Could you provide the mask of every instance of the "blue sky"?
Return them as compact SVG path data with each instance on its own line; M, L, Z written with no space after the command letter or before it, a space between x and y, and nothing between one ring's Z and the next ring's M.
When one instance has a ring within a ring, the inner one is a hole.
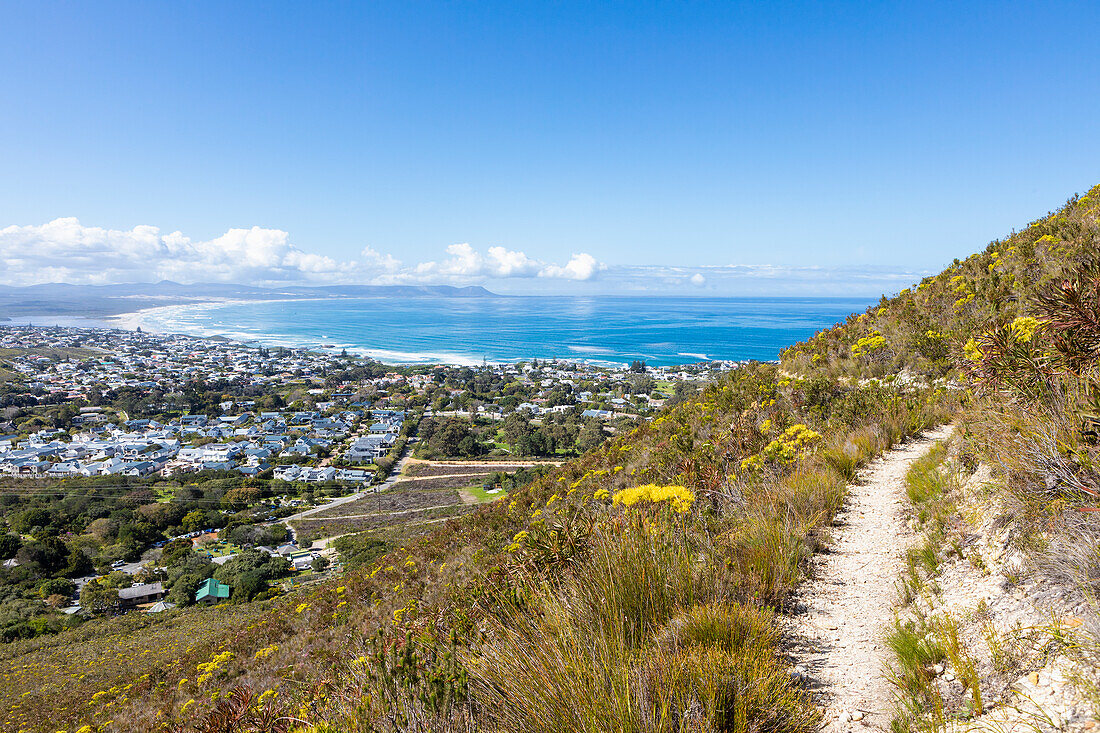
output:
M712 294L784 287L873 291L935 269L1046 212L1100 180L1099 3L203 3L0 3L0 255L8 284L46 280L105 282L164 276L211 279L478 282L505 293L676 290L688 285Z

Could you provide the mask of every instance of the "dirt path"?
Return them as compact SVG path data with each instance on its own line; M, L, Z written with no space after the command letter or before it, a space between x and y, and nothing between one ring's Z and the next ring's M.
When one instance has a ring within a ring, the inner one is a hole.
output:
M890 730L892 692L883 674L886 652L881 640L883 629L891 618L896 599L895 582L904 566L902 554L913 537L905 522L906 500L904 478L912 462L926 453L936 441L949 435L952 427L945 425L884 454L861 471L859 479L850 486L845 508L838 516L830 551L819 556L813 580L803 586L796 603L803 612L791 617L792 654L825 710L826 731L846 731L864 728Z

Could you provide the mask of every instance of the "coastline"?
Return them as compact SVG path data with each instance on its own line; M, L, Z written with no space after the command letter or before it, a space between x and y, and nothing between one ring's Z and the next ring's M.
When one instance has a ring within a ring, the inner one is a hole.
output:
M857 311L871 299L763 297L702 299L698 297L637 298L628 296L580 299L511 295L477 299L364 297L206 298L180 302L150 304L146 300L131 310L103 316L46 315L18 317L6 323L112 329L225 340L252 346L281 347L324 353L342 352L392 365L447 365L464 367L538 360L557 360L606 368L623 368L636 360L665 367L710 362L772 361L783 347L835 323L836 313Z

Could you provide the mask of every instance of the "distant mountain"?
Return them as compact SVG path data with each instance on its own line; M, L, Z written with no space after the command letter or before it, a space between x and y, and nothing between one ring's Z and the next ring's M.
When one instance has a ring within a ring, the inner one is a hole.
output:
M485 297L494 294L480 286L457 287L441 285L407 286L383 286L349 285L315 286L296 285L272 288L235 284L204 283L182 284L170 281L107 285L78 285L63 283L51 283L26 286L0 286L0 320L31 316L72 315L103 316L124 313L159 305L168 305L224 299L257 300L331 297L336 298L379 297Z

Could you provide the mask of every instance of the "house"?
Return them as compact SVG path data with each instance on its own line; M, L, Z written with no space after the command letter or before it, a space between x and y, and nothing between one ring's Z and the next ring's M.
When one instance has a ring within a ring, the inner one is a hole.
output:
M334 480L337 470L332 467L322 467L318 468L305 468L297 480L313 483L321 483Z
M393 444L395 439L392 434L379 435L372 434L357 439L351 446L345 454L345 458L351 462L372 461L385 456Z
M47 461L37 461L29 460L15 465L17 469L16 474L22 477L30 476L35 477L42 475L48 471L54 465Z
M122 474L128 476L145 476L154 472L157 468L154 463L147 461L136 461L125 464Z
M594 409L583 410L580 417L584 418L610 419L613 415L610 411Z
M127 463L118 458L112 457L105 460L85 464L81 473L86 476L114 475L123 471L127 465Z
M265 463L271 457L273 450L266 448L252 448L244 450L245 461L248 465L253 466Z
M370 472L359 469L342 469L337 471L334 478L338 481L347 482L367 483L371 477Z
M304 550L292 554L287 557L296 571L300 571L312 567L315 557L310 551Z
M182 448L177 455L177 460L188 463L200 463L205 452L205 450L201 448Z
M229 598L230 592L229 586L212 578L207 578L199 587L196 593L195 598L196 603L216 604L221 601Z
M61 462L53 465L46 473L49 477L65 477L79 474L83 468L82 464L78 462Z
M119 601L122 606L133 606L148 602L157 601L165 595L165 591L161 582L156 582L149 584L140 584L118 590Z
M289 481L296 480L299 476L302 469L296 465L281 465L274 468L274 478L285 481Z

